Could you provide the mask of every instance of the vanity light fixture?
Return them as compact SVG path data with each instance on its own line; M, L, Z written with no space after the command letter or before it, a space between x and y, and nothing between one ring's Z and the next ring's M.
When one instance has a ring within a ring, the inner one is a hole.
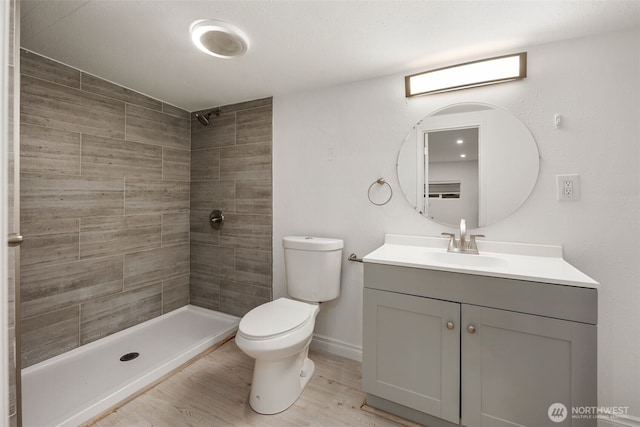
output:
M411 75L405 77L405 83L406 97L427 94L432 94L492 84L522 79L526 77L527 59L527 52L523 52L515 54L495 57L437 69Z
M461 159L462 158L466 158L466 154L460 154Z
M455 142L458 144L463 144L464 141L461 139L459 139Z
M213 20L199 20L192 23L190 30L192 40L198 49L207 54L220 58L226 59L242 55L247 52L249 45L249 40L246 34L236 27L223 21Z

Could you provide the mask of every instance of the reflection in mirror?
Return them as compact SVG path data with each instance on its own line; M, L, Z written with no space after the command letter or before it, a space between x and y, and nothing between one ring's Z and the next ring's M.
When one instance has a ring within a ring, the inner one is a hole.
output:
M464 217L468 228L476 228L492 224L506 217L522 205L529 195L536 181L539 167L539 157L535 141L526 127L516 118L504 110L484 104L457 104L442 109L424 118L412 129L400 149L397 166L400 185L407 199L420 214L439 223L455 226Z
M429 131L424 133L425 158L423 163L425 167L425 177L428 183L428 196L422 198L425 205L421 208L422 212L429 212L430 216L444 223L451 224L458 222L460 218L465 218L468 228L478 228L479 205L478 200L479 195L478 180L478 127L472 127L439 131Z

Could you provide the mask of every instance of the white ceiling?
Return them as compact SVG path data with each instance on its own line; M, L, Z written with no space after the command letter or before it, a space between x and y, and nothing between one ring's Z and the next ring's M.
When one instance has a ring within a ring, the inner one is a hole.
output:
M515 51L528 46L632 27L640 25L640 0L472 1L447 0L397 1L282 1L98 0L21 0L21 46L111 81L191 111L209 107L366 79L394 73L433 68ZM197 19L219 19L240 27L250 38L249 52L243 57L225 60L203 54L190 43L189 25Z

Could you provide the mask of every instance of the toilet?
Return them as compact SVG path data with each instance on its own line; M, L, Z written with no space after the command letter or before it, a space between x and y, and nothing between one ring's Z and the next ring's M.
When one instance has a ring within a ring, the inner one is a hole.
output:
M254 308L241 319L235 340L238 347L246 354L255 359L253 378L249 402L252 409L261 414L274 414L285 410L296 401L313 375L315 368L314 362L308 358L308 349L313 336L315 319L320 309L319 303L337 298L340 291L340 281L343 241L339 239L292 236L283 239L287 289L290 298L280 298Z

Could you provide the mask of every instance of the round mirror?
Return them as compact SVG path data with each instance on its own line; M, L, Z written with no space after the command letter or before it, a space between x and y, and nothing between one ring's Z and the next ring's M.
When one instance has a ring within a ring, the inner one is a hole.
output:
M422 215L441 224L457 226L462 218L466 219L467 228L477 228L493 224L505 218L521 206L529 196L537 179L539 167L539 154L534 138L524 124L510 113L500 108L486 104L474 103L464 103L445 107L427 116L417 123L401 145L397 163L397 172L400 185L409 203Z

